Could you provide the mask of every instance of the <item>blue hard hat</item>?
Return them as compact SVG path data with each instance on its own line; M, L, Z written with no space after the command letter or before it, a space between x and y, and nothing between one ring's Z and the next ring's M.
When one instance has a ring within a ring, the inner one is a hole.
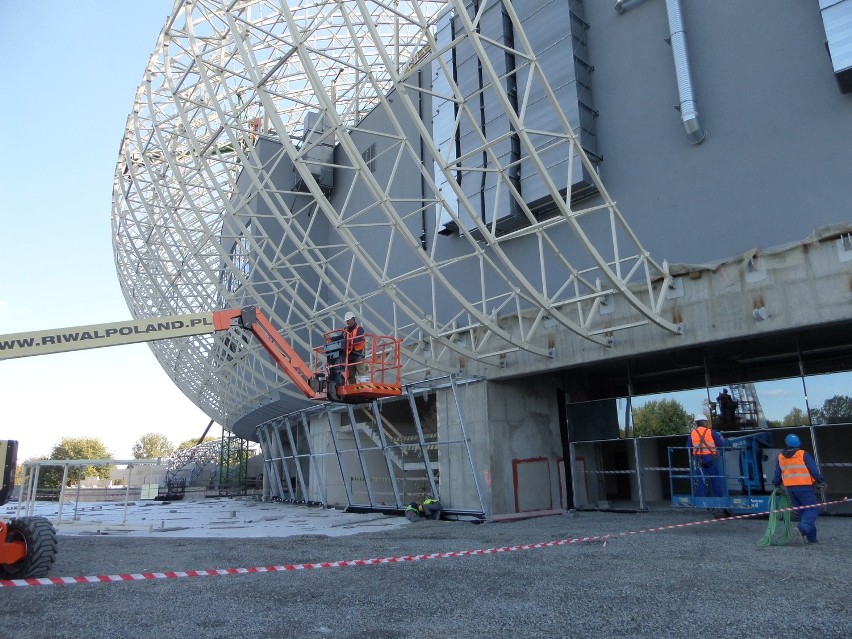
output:
M785 443L787 447L792 448L798 448L801 444L800 439L797 435L793 434L788 434L785 439Z

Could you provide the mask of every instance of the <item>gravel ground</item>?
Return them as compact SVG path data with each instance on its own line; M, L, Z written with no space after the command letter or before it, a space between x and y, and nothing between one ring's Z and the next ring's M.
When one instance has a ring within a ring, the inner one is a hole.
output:
M60 535L60 550L52 575L59 577L179 570L247 567L483 549L615 533L606 543L595 541L521 551L401 563L275 573L0 589L0 638L135 638L192 636L269 638L548 637L820 637L852 637L850 537L852 518L822 517L818 522L820 542L817 546L758 547L766 527L766 520L739 520L632 535L618 533L701 520L705 513L666 509L642 514L584 512L506 523L422 522L395 529L343 537L305 536L252 539L171 539Z

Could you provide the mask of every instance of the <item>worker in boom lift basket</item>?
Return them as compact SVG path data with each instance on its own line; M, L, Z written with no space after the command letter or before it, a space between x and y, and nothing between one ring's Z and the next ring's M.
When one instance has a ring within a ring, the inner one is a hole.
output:
M789 496L793 507L799 507L800 519L797 529L802 543L817 544L817 531L815 523L819 514L818 505L814 490L814 483L824 492L828 485L814 458L801 448L800 438L794 434L788 434L785 439L786 450L779 454L773 483L777 487L782 485Z
M707 497L707 481L710 485L710 496L719 497L725 496L725 480L718 461L722 451L719 449L728 446L728 442L722 434L708 426L707 419L700 417L695 420L694 426L687 439L687 446L690 450L692 463L697 475L697 482L695 488L695 497Z
M723 388L722 392L717 396L716 400L719 407L722 428L731 428L735 425L736 419L736 410L738 406L738 402L730 395L727 388Z
M346 332L346 379L347 383L352 383L356 381L356 377L366 373L366 365L362 363L365 356L366 344L363 327L359 325L353 312L350 311L345 313L344 319L345 323L344 331Z

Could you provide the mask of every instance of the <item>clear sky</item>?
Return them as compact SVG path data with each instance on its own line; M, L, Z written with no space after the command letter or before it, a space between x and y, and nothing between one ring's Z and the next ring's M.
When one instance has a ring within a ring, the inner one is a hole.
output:
M112 182L124 127L147 61L172 5L172 0L25 0L0 0L0 245L3 257L0 278L0 334L107 322L131 317L120 290L113 257L110 224ZM99 437L116 458L130 458L132 446L144 433L161 432L175 443L200 436L210 420L176 388L145 344L0 361L0 439L19 440L19 461L38 455L48 455L63 436ZM214 424L209 434L219 435L222 429Z

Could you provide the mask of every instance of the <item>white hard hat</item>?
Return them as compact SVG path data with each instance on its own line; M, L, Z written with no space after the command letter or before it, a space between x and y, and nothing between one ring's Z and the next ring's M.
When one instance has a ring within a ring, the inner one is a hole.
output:
M355 319L355 316L353 312L349 311L347 312L346 312L344 316L344 320L347 321L351 319Z

